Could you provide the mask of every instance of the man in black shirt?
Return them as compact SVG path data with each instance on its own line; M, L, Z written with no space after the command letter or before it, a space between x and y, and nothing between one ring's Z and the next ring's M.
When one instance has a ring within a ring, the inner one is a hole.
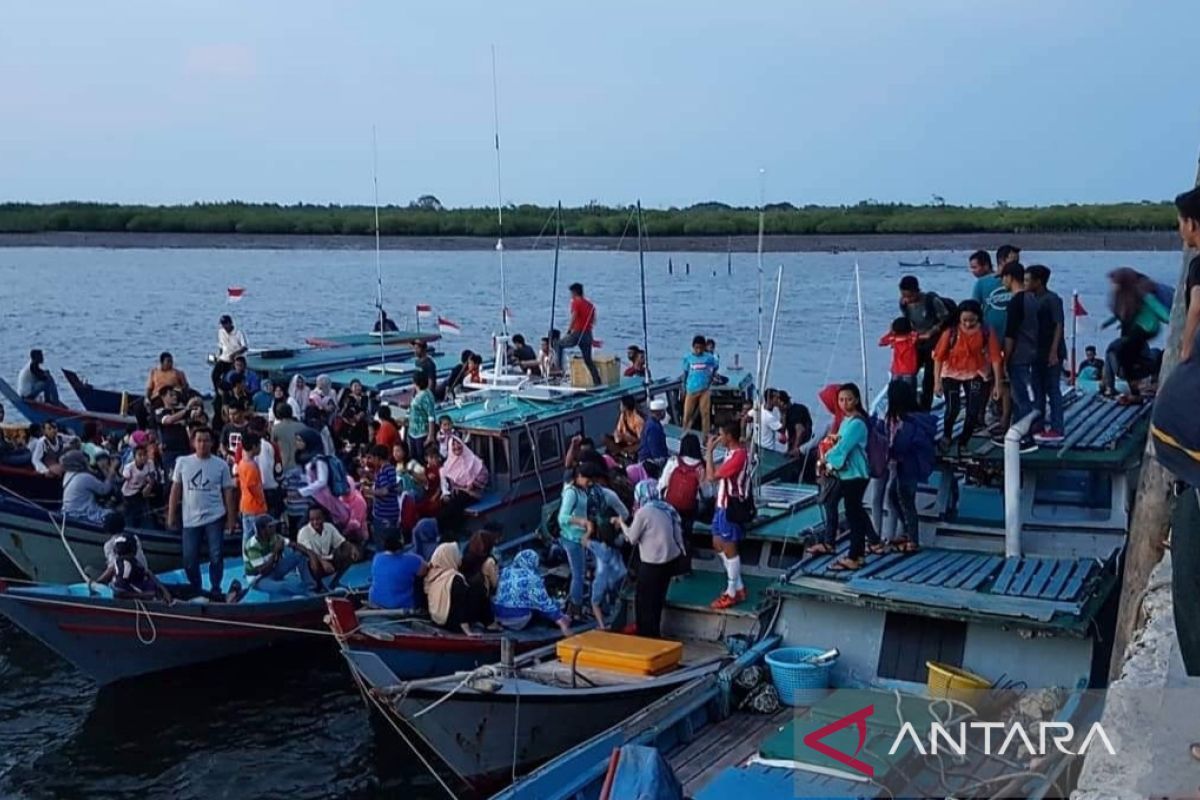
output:
M899 283L900 309L904 316L909 319L913 330L919 334L917 347L918 367L922 372L920 407L927 412L932 406L934 383L933 353L941 333L951 322L949 309L941 298L934 293L922 291L917 276L905 275Z
M155 417L159 431L159 437L162 447L163 466L168 476L172 474L175 461L181 456L189 454L191 450L186 423L190 410L180 404L179 390L174 387L167 387L161 394L162 406L155 411Z
M1188 361L1191 356L1197 331L1200 327L1200 256L1192 259L1187 272L1185 299L1186 319L1181 344L1181 361ZM1194 250L1200 249L1200 187L1178 195L1175 200L1178 216L1178 230L1185 247Z
M781 390L777 395L783 419L788 456L792 458L800 458L801 447L811 439L813 430L813 423L810 411L805 405L792 402L788 393Z
M524 369L532 369L537 367L537 355L533 348L528 344L522 334L517 334L512 337L512 348L509 362Z
M452 368L447 379L443 385L439 387L439 392L434 395L440 402L449 397L453 397L467 376L468 363L474 353L470 350L466 349L461 352L460 362Z
M413 344L414 356L414 366L418 372L423 372L428 376L429 382L429 389L434 393L435 399L438 395L437 376L437 368L435 362L428 352L428 344L424 341L418 341Z
M221 455L231 461L236 456L237 449L248 431L248 427L246 421L247 407L243 402L236 400L231 400L225 408L228 414L229 422L221 429L219 446Z

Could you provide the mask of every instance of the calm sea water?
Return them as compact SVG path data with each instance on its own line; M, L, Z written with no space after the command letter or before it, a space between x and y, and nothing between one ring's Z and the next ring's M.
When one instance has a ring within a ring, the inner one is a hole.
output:
M0 798L303 798L440 797L439 791L408 755L374 730L333 648L285 649L100 691L41 645L0 621ZM214 349L217 316L231 312L255 347L296 345L306 336L362 330L370 326L376 294L374 253L314 251L0 249L0 375L13 382L31 346L44 349L50 368L76 368L97 385L139 390L159 351L169 348L197 384L206 381L205 355ZM862 379L853 266L859 263L871 388L885 383L889 352L873 345L896 315L896 285L902 274L916 273L925 287L956 299L970 295L967 252L928 253L951 267L899 268L907 253L773 254L764 259L768 322L778 265L784 268L771 383L812 406L816 389L827 382ZM758 336L758 281L754 255L738 254L728 275L725 254L653 254L645 260L651 369L674 371L696 332L716 338L724 361L753 366ZM429 303L464 330L444 343L448 349L485 349L500 318L499 270L493 252L383 252L384 305L395 318L411 323L415 303ZM560 263L557 320L565 320L567 284L580 280L600 310L597 337L616 353L643 339L638 264L634 254L565 252ZM1046 263L1053 271L1051 286L1066 297L1077 290L1089 315L1079 322L1079 346L1104 343L1105 272L1126 264L1173 284L1181 266L1175 253L1024 253L1024 263ZM539 337L551 320L552 254L506 253L507 296L515 330ZM242 303L227 306L225 289L238 284L246 289Z

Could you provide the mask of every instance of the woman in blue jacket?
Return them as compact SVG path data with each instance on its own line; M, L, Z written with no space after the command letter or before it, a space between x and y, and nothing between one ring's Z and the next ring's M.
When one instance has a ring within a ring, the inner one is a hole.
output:
M915 552L918 548L919 520L916 507L916 496L918 484L929 477L934 465L937 428L936 419L930 414L920 411L915 390L911 385L902 381L893 381L888 388L888 420L891 439L890 458L895 467L888 486L889 502L901 521L903 533L890 543L905 552Z
M829 493L825 503L833 505L833 514L827 512L827 518L836 518L836 503L841 499L850 531L850 547L848 555L838 560L829 568L836 571L856 570L862 567L868 540L874 549L881 547L877 533L862 501L870 480L867 452L868 434L867 417L862 405L860 389L852 382L838 387L838 407L844 416L838 431L838 440L825 455L819 467L838 480L836 488Z

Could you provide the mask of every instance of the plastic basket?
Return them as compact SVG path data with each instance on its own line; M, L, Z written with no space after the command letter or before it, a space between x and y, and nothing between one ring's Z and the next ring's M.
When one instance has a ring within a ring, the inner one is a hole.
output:
M808 659L826 652L827 648L788 647L775 650L767 654L765 658L781 702L790 707L810 706L820 701L828 693L832 668L837 659L824 664L816 665L804 662Z
M991 682L982 676L953 666L932 661L926 663L928 672L927 681L928 693L931 698L949 698L969 703L977 693L991 688Z

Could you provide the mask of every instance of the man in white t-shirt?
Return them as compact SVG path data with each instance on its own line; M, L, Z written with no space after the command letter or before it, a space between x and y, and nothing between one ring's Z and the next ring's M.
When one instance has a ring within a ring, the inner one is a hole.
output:
M210 428L196 428L192 436L193 454L176 459L168 505L168 525L173 528L182 522L183 565L192 588L199 594L202 590L199 558L202 540L208 548L210 583L213 597L223 596L221 589L223 574L223 532L233 535L237 530L238 520L233 493L234 483L229 466L223 459L213 456L213 435Z
M750 441L757 437L759 446L764 450L779 452L787 452L787 443L779 440L784 427L777 408L778 400L774 390L768 390L763 399L763 404L757 419L753 406L747 411L746 419L747 430L751 432Z
M331 587L336 586L338 578L353 563L359 559L359 551L354 544L346 540L337 528L327 521L325 508L315 503L310 507L308 514L308 523L300 529L297 535L296 549L308 557L310 570L319 583L325 576L333 576Z

